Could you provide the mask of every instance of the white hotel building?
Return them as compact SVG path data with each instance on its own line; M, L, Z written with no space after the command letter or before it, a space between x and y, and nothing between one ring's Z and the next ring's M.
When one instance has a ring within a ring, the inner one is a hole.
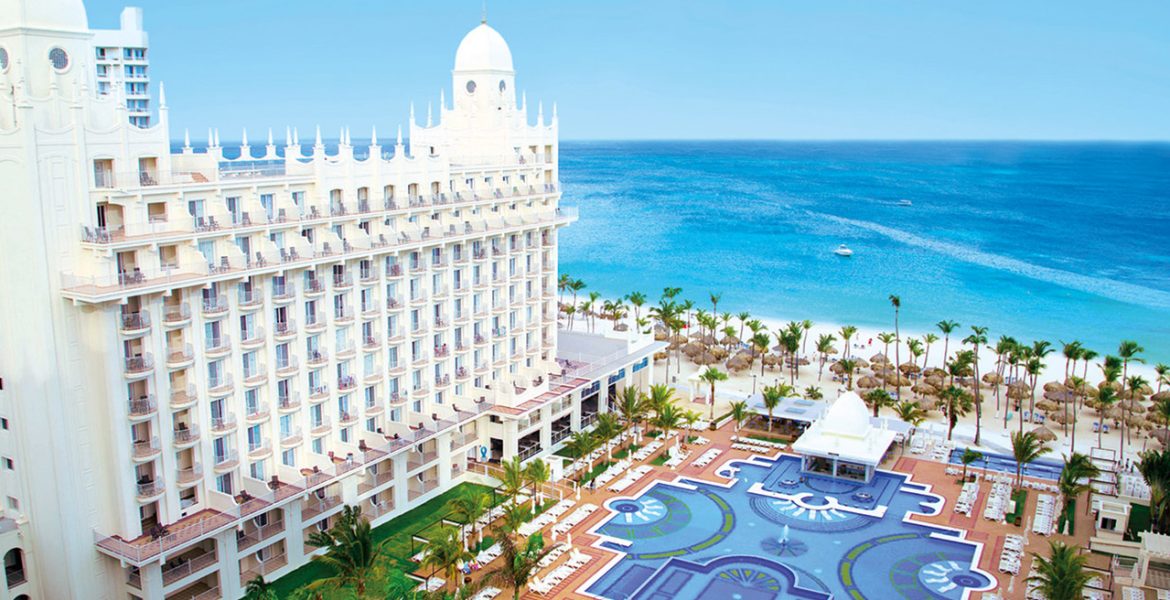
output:
M0 598L239 598L244 582L258 574L274 579L308 561L307 533L328 526L344 504L360 505L377 526L462 481L479 479L475 461L548 454L571 432L587 426L623 386L648 384L653 341L624 331L595 334L557 332L557 232L576 218L559 204L558 122L517 104L511 54L501 35L484 23L467 34L456 52L451 106L443 100L434 123L410 124L409 139L355 149L346 130L335 152L327 153L318 133L309 149L290 131L282 144L224 148L213 131L207 149L171 152L167 99L159 84L156 115L131 110L121 86L99 93L102 38L90 29L81 0L0 0L0 350L0 549L7 571ZM141 12L132 12L128 29L141 24Z

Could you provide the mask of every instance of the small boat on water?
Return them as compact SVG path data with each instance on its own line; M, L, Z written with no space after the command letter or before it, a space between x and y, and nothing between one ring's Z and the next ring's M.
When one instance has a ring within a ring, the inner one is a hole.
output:
M908 199L901 199L897 202L897 206L905 207L909 207L912 206L912 202Z
M844 244L840 244L834 252L836 255L844 257L849 257L853 255L853 251Z

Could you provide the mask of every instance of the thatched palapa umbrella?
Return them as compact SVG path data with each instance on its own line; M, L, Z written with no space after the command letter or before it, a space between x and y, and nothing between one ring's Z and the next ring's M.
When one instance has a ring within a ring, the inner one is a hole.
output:
M991 385L997 385L1003 382L1003 377L998 373L994 372L990 372L984 374L981 378L984 383Z
M1038 426L1031 431L1036 435L1036 437L1043 441L1054 441L1058 436L1051 430L1044 426Z
M874 377L866 375L860 378L856 381L855 385L860 388L869 389L875 388L882 384L880 381Z

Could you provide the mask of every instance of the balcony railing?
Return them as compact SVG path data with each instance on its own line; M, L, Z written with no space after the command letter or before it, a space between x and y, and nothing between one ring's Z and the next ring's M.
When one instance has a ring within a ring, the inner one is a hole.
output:
M137 484L137 495L139 499L143 499L152 498L160 494L165 490L163 482L159 481L151 481L149 482L142 482Z
M222 393L231 389L234 384L232 374L223 374L216 377L210 377L208 381L208 388L210 393Z
M215 353L226 352L231 349L231 336L224 334L218 336L206 338L205 351L209 353Z
M237 536L237 550L242 551L253 546L262 541L270 538L283 532L285 527L284 520L270 523L245 532Z
M273 299L280 301L295 299L296 289L295 283L286 281L283 285L275 286L273 289Z
M135 356L125 357L124 362L125 368L125 372L132 375L145 373L153 369L154 365L152 355L149 353Z
M225 295L219 295L214 297L203 298L202 303L202 310L205 315L214 315L224 313L229 309L229 304Z
M184 578L194 573L209 567L217 562L217 557L215 551L209 551L192 558L180 557L178 561L172 560L166 564L178 563L163 569L162 573L163 584L167 585Z
M301 404L300 393L292 393L292 394L278 397L278 410L290 410L298 408Z
M269 416L270 412L268 403L264 401L259 401L253 405L246 407L246 420L259 420Z
M191 316L190 306L186 303L174 305L165 305L163 311L163 320L165 324L177 324L189 320Z
M121 328L123 332L127 332L144 330L150 328L150 317L149 313L139 312L133 313L123 313L121 316Z
M192 425L174 429L173 434L174 443L178 445L188 444L198 440L200 436L199 428L197 424L190 424Z
M149 395L138 398L128 400L128 412L130 417L135 418L145 417L154 414L157 410L157 403L153 395Z
M236 418L234 414L229 412L219 417L213 417L211 421L211 430L216 433L220 433L230 431L236 428L237 424Z

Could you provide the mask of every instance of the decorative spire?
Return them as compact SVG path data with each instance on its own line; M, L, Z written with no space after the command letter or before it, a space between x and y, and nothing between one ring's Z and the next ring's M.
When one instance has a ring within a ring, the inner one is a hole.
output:
M215 140L214 144L216 147L220 147L220 136L217 128L214 131L214 140Z
M318 125L316 128L316 137L314 147L319 147L323 146L321 136L320 126Z
M285 147L293 145L292 139L292 135L290 126L286 126Z
M522 91L521 100L521 110L526 112L527 108L526 91Z
M190 139L189 130L185 128L184 133L184 150L190 150Z
M413 101L410 104L409 116L410 120L410 126L414 126L416 122L415 117L415 110Z
M299 138L299 130L296 126L293 129L293 145L299 146L300 145Z
M248 142L248 137L246 127L244 129L243 127L241 147L246 147L249 145Z
M209 127L208 134L208 147L213 147L215 146L214 135L213 130Z
M544 126L543 103L544 102L540 101L538 103L538 111L537 122L538 126Z
M165 84L163 82L159 82L159 101L160 109L164 109L167 108L167 104L165 88Z
M397 133L396 144L398 146L402 146L403 142L402 130L402 126L400 124L397 129Z
M446 109L445 98L445 89L440 89L440 101L439 118L441 123L443 111Z
M482 6L481 19L482 24L487 24L487 0L483 0Z
M267 146L272 146L274 145L273 138L273 133L271 127L268 130L267 142Z
M555 101L552 106L552 123L556 123L558 119L557 108L557 104Z
M426 127L428 128L432 127L432 106L430 102L428 102L427 110Z
M372 126L371 141L370 146L378 146L377 133L376 126Z

